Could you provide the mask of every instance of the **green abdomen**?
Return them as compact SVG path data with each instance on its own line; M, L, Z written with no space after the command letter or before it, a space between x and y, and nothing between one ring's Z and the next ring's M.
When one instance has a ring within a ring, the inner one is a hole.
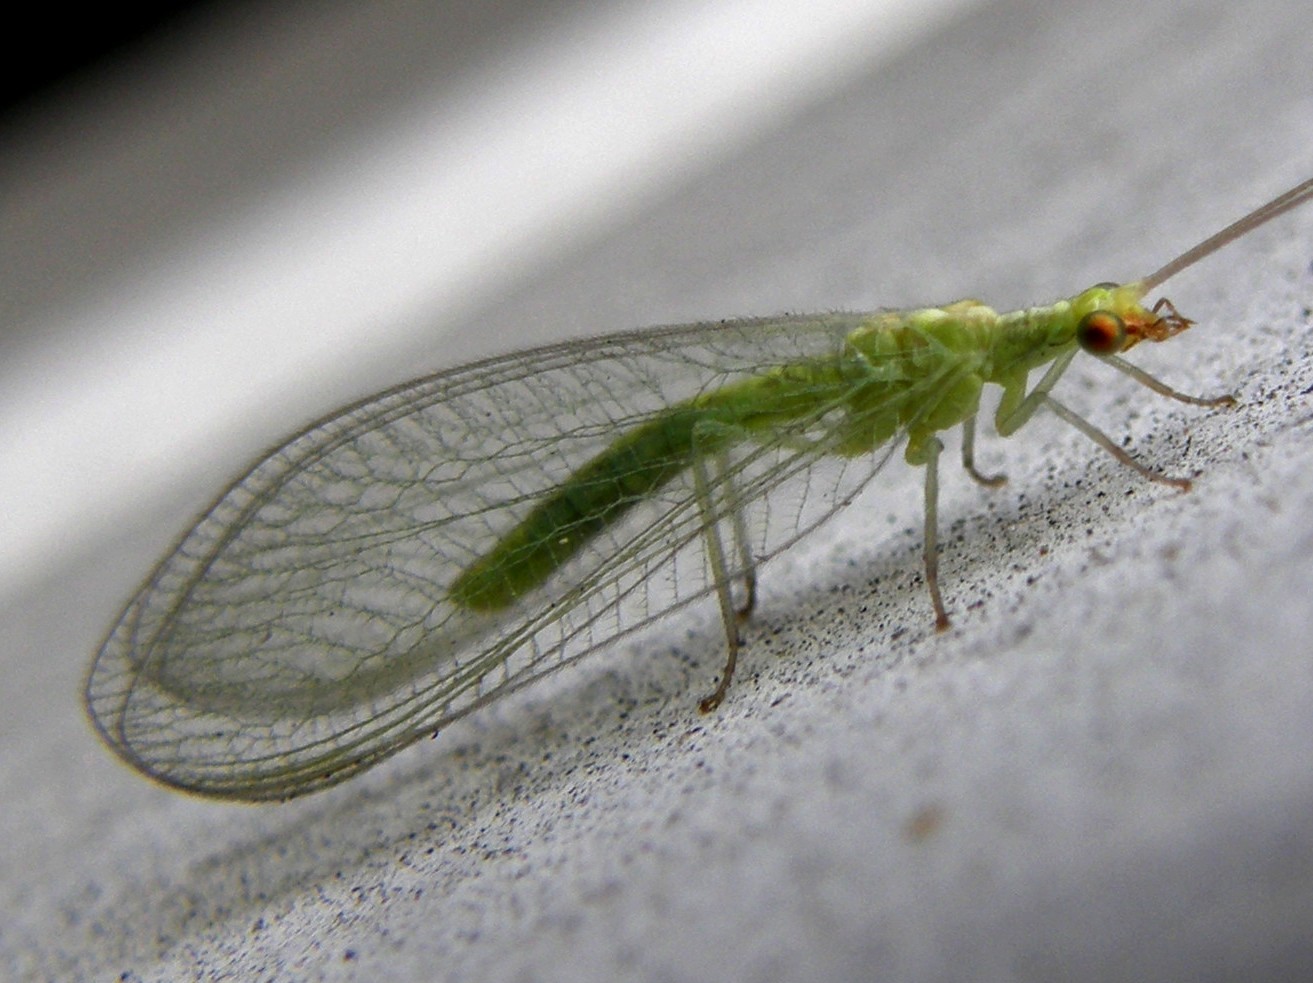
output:
M911 424L912 437L956 423L975 410L981 381L943 338L931 350L926 337L968 331L942 312L918 312L930 325L908 324L907 315L880 314L847 336L843 352L831 357L783 365L729 384L666 411L626 433L544 496L528 514L452 582L448 598L455 604L473 610L491 611L505 608L546 581L593 538L691 466L697 456L713 454L743 439L775 440L785 436L797 444L824 444L824 452L850 456L870 451L890 438L901 425Z
M691 465L694 426L709 415L705 410L684 406L672 410L622 436L614 444L554 489L486 554L466 569L452 584L449 597L455 604L475 610L496 610L510 605L517 597L538 586L600 532Z
M542 584L590 540L692 465L696 455L715 453L736 442L798 423L803 426L842 402L855 388L850 368L840 357L784 366L727 385L672 408L628 432L543 497L521 521L455 579L448 594L452 602L466 608L491 611L509 606L519 597Z

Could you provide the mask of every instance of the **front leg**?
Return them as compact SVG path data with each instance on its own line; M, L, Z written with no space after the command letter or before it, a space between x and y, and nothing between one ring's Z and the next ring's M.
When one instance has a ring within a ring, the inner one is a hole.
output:
M1033 389L1027 394L1025 390L1026 376L1022 374L1004 383L1004 393L995 417L995 427L1000 436L1007 437L1012 435L1032 418L1069 366L1077 351L1075 347L1056 359Z
M1056 360L1029 394L1024 392L1024 377L1005 385L1005 392L996 417L996 426L1001 436L1009 436L1026 423L1041 406L1045 406L1061 419L1082 433L1124 465L1133 469L1149 480L1186 490L1192 486L1189 479L1171 477L1141 463L1119 446L1105 433L1093 424L1051 396L1050 392L1067 368L1076 352L1075 348ZM1160 391L1169 389L1164 385L1150 387ZM1224 397L1211 405L1221 404L1230 397ZM1193 397L1186 397L1184 401L1193 402L1198 401ZM1114 362L1114 367L1126 369ZM1176 393L1172 390L1166 394L1171 395Z

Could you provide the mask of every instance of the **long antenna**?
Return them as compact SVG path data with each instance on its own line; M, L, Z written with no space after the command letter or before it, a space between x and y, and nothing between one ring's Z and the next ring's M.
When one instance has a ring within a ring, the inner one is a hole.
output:
M1290 189L1174 258L1161 268L1139 282L1145 292L1150 291L1168 279L1219 249L1280 215L1313 199L1313 177Z

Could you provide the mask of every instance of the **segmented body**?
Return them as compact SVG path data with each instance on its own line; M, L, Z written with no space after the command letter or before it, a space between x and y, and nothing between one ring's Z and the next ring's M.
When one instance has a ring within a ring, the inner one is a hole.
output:
M979 301L963 300L947 306L866 314L832 354L803 362L780 365L690 399L632 429L552 491L451 586L453 601L477 611L502 609L542 583L599 532L693 464L695 456L712 454L737 441L803 440L814 422L838 414L825 427L826 452L849 456L872 453L898 433L907 433L907 462L924 465L928 439L975 416L986 382L1005 388L1001 420L1016 409L1023 396L1029 371L1077 348L1076 327L1092 311L1114 312L1125 325L1140 326L1135 338L1161 319L1140 306L1141 290L1102 284L1068 301L1001 314Z
M1146 467L1050 395L1072 358L1083 348L1161 395L1211 407L1229 402L1180 394L1118 357L1141 340L1164 340L1191 324L1164 300L1143 308L1145 293L1227 243L1313 197L1310 179L1142 278L1124 286L1101 284L1054 305L1001 314L975 300L908 311L741 320L635 332L520 352L438 373L362 401L305 428L233 482L142 584L102 644L86 684L87 708L106 742L124 759L161 782L202 794L255 800L288 798L336 783L468 712L701 598L717 597L725 627L728 661L705 710L720 702L734 670L739 622L753 604L757 565L794 543L855 497L897 449L925 471L925 571L938 625L948 623L936 576L938 433L961 425L965 470L984 485L1003 480L976 472L971 449L983 386L1002 387L995 428L1006 437L1045 407L1152 480L1189 487Z

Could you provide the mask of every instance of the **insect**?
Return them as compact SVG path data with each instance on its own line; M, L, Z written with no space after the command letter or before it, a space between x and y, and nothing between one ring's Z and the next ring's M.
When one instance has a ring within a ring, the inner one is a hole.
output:
M925 472L924 568L936 624L949 623L937 576L937 490L942 431L961 425L964 470L984 486L1005 480L977 471L973 458L976 416L984 384L1002 387L995 428L1007 437L1045 408L1149 479L1188 489L1189 481L1150 470L1051 394L1075 356L1084 350L1162 396L1210 408L1234 401L1181 394L1120 357L1137 343L1170 339L1192 324L1165 297L1145 308L1147 293L1216 250L1313 197L1313 178L1272 200L1138 281L1100 284L1053 304L1000 314L975 299L916 310L790 316L653 329L537 348L444 371L375 395L314 423L268 454L228 487L154 570L125 608L93 662L86 686L88 711L104 740L124 759L158 781L200 794L247 800L284 799L332 785L456 719L700 598L715 597L725 628L727 661L703 711L721 703L736 667L740 623L754 607L758 567L848 503L897 451Z

